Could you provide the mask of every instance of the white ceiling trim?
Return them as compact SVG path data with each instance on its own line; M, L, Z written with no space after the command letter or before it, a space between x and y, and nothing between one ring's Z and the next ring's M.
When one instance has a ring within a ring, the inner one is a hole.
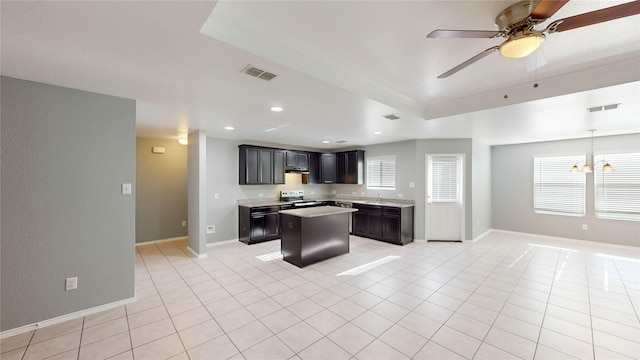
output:
M433 119L488 109L497 108L505 106L591 90L638 81L640 80L640 50L635 57L603 65L544 79L532 80L528 82L507 88L490 91L429 106L429 112L425 118ZM588 82L578 80L589 78ZM533 87L534 83L539 83L538 87ZM508 98L504 98L506 94Z

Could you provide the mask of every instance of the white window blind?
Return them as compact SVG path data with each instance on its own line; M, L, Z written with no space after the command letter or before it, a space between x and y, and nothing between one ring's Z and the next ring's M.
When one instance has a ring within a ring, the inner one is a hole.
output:
M458 202L457 185L457 159L453 158L449 159L437 159L433 158L431 165L431 174L432 178L431 189L431 201L436 203L449 202Z
M373 157L367 158L367 189L374 189L395 190L396 186L396 169L395 156L382 156L378 157Z
M580 164L585 162L585 155L578 156L534 157L534 211L537 213L572 216L584 216L585 212L585 185L586 181L585 173L580 172L574 173L570 171L571 167L576 163Z
M627 220L640 221L640 153L627 153L629 154L601 155L595 157L594 175L595 185L595 205L596 217L606 219ZM611 164L615 170L607 173L601 171L605 161Z

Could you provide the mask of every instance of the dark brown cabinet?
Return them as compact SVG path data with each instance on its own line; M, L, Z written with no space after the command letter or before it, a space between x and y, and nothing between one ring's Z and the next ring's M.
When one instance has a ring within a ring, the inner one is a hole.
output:
M354 151L340 152L336 153L336 163L337 183L348 184L364 184L364 150L352 150Z
M279 216L280 206L252 207L254 208L239 206L239 241L250 244L277 239L280 237L279 222Z
M295 172L303 174L302 183L307 184L364 184L364 151L360 150L332 153L321 153L279 149L248 145L239 145L239 185L285 184L285 172Z
M353 214L352 225L352 231L354 235L377 239L381 238L382 232L382 209L378 206L373 206L358 204L353 204L353 207L359 210Z
M285 165L287 152L284 150L273 150L273 184L285 184Z
M284 184L285 151L276 149L259 147L244 145L239 145L239 185L245 185L268 184Z
M367 205L354 203L353 207L359 210L353 214L353 220L352 230L354 235L370 238L396 244L404 245L413 241L413 206L400 207Z
M309 167L309 156L307 152L294 151L286 150L286 169L307 171Z
M320 153L310 152L308 155L308 174L302 174L302 184L316 184L321 183L320 168L320 159L321 155Z
M336 183L336 154L332 153L323 153L320 157L320 183L329 184Z

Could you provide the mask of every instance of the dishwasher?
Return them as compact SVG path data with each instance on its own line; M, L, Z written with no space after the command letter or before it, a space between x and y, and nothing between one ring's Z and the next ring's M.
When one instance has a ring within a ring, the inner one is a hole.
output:
M348 202L336 201L335 204L336 206L344 208L353 208L352 203ZM349 213L348 216L348 224L349 234L352 234L352 221L353 213Z

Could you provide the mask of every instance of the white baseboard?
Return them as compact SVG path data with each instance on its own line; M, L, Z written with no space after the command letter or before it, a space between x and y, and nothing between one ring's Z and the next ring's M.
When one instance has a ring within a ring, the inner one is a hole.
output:
M177 237L162 239L149 241L143 242L139 242L135 243L135 247L140 246L154 244L168 242L183 240L188 239L188 236L180 236L182 237Z
M86 316L109 310L138 301L135 295L134 297L125 299L110 303L78 311L35 323L26 325L16 328L7 330L0 332L0 339L2 339L17 335L49 326Z
M194 250L189 246L186 247L186 248L188 252L189 252L196 257L196 258L201 259L207 258L207 254L206 253L202 254L200 254Z
M207 243L206 246L209 247L226 244L237 242L239 242L239 239L230 239L228 240L218 241L210 243Z
M495 229L491 229L490 232L495 233L500 233L508 235L527 236L532 236L544 239L569 242L578 245L587 245L592 246L596 245L606 247L637 250L638 247L630 245L615 244L596 241L577 239L546 235L531 233L513 231L507 230Z
M468 240L472 243L476 243L477 242L489 234L494 230L490 228L491 229L489 229L475 238L471 240Z

